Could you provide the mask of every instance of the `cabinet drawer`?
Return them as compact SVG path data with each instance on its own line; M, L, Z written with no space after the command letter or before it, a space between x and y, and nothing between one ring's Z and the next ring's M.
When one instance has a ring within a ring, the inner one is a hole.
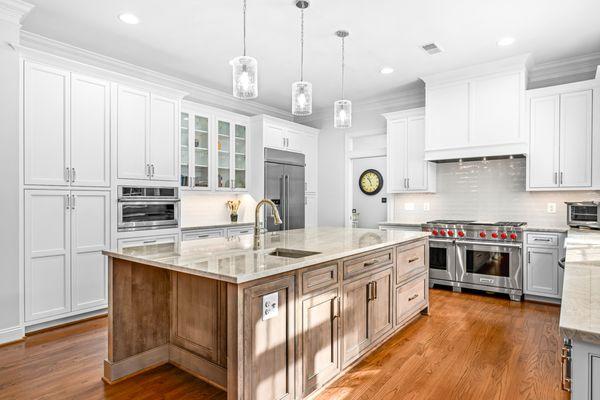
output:
M338 265L335 263L318 267L302 272L302 289L303 293L308 293L338 283Z
M554 247L558 246L558 234L548 233L527 233L527 245L544 246L549 246Z
M424 271L425 271L425 245L421 243L417 245L410 245L398 247L397 252L396 283L398 284Z
M247 234L253 234L253 226L249 226L245 227L233 228L228 228L227 231L227 236L230 237L234 237Z
M426 276L424 275L401 286L396 289L396 325L399 325L427 303L427 287Z
M392 264L394 260L394 253L393 249L388 249L386 250L380 251L356 258L344 261L343 267L344 271L344 279L347 279L351 277L356 276L364 272L368 271L387 265Z
M202 239L224 237L225 233L224 229L215 229L211 230L204 230L190 231L183 233L183 241L195 240Z

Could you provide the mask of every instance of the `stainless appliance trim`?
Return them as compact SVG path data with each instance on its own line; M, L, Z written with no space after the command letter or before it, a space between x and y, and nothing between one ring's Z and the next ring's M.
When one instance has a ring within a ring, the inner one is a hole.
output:
M584 201L582 202L564 202L567 206L567 224L572 227L579 227L581 226L593 228L600 229L600 202L594 201ZM576 212L576 207L591 207L596 209L596 212L591 214L582 212ZM596 217L592 220L586 219L577 219L576 216L587 216Z
M179 190L175 187L146 187L118 186L117 211L117 229L119 232L126 231L150 230L172 228L178 228L180 219L180 199L178 198ZM126 222L123 221L124 217L123 209L127 206L159 206L162 205L173 205L173 218L165 220L134 221ZM163 192L171 193L166 196Z
M432 249L446 249L446 269L444 270L433 268L430 267L430 278L440 280L447 282L456 280L456 246L454 240L430 239L430 254ZM430 255L430 264L431 262L431 253Z

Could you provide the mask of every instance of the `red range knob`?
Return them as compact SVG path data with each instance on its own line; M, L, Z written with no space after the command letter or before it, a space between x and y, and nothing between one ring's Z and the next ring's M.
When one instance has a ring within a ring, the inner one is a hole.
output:
M481 238L485 238L486 237L486 233L482 231L482 233L481 231L479 235Z
M458 234L459 237L464 237L465 235L466 234L462 231L459 231Z
M495 232L490 235L495 239L498 238L498 234Z
M500 235L502 239L506 239L507 238L507 234L503 232L504 233L500 233L502 234Z
M514 233L512 233L511 232L510 237L512 240L516 240L517 239L517 235Z
M447 233L448 235L449 236L454 236L454 231L450 230L449 229Z
M435 237L436 236L438 235L438 230L434 229L433 228L432 233Z
M440 233L441 236L445 236L446 235L446 231L445 230L441 230Z

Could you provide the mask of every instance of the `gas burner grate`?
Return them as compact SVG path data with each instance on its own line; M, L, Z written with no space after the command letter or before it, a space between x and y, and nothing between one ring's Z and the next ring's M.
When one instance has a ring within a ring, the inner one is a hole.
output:
M501 221L493 224L493 225L498 226L511 226L516 227L523 226L527 224L526 222L519 222L505 221Z

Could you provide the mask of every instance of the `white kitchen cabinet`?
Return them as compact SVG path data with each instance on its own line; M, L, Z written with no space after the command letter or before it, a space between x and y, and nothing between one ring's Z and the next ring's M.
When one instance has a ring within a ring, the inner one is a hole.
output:
M305 228L318 227L318 200L316 195L312 194L307 194L305 197Z
M166 234L164 235L153 235L149 236L135 237L121 238L117 240L117 250L121 251L125 249L136 247L152 246L157 245L164 245L168 244L177 247L179 242L179 234Z
M177 127L178 111L178 101L153 94L151 95L150 118L149 157L149 162L151 165L151 179L161 181L178 181L178 131Z
M224 190L243 191L247 191L248 169L248 147L249 137L247 124L231 118L216 117L217 131L217 166L216 171L217 173L216 190L220 191Z
M526 262L527 284L525 293L543 296L550 296L554 297L558 296L559 289L558 284L558 249L554 248L534 247L527 247Z
M178 181L179 149L178 114L179 109L177 100L156 95L149 92L123 86L119 86L118 90L117 123L117 174L119 179L153 180L162 181Z
M149 144L148 139L150 127L150 93L145 91L119 86L118 91L117 128L117 164L118 178L123 179L139 179L144 180L149 179L150 174L149 167L148 152Z
M27 322L57 318L66 314L106 306L107 302L107 279L106 258L100 253L109 247L110 239L110 191L62 190L25 190L24 248L25 252L25 318Z
M110 191L81 191L71 191L71 198L70 207L71 213L72 295L72 310L82 310L107 304L108 300L107 293L108 278L107 271L107 259L101 252L110 247Z
M181 170L180 185L183 187L198 190L212 190L211 177L213 176L212 159L212 154L211 150L213 141L210 116L208 112L202 112L186 109L181 114L181 151L180 158Z
M69 312L71 308L71 259L70 255L71 241L71 230L69 208L70 194L68 190L25 190L24 219L25 285L25 320L29 321L59 315Z
M528 190L544 190L560 188L591 188L592 181L592 89L538 96L534 90L530 97L530 146L528 164Z
M286 143L287 137L285 133L285 127L273 124L265 124L264 129L264 148L271 148L283 150L286 148Z
M421 192L435 192L435 174L436 168L434 164L425 160L425 118L422 108L385 114L387 120L388 180L388 193Z
M311 134L304 134L300 136L300 147L305 155L305 178L306 182L305 189L306 193L317 193L318 189L318 136Z
M469 142L469 86L467 82L461 82L428 89L426 93L426 108L427 122L426 145L427 149L433 150L468 146Z
M71 74L71 105L70 148L71 186L86 187L110 187L110 82L76 74Z

